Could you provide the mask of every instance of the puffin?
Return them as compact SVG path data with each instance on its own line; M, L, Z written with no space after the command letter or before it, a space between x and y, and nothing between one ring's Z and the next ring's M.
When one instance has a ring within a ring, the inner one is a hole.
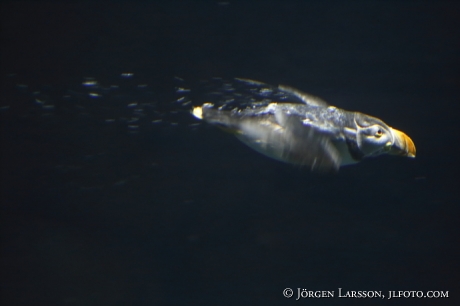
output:
M355 164L366 158L378 156L384 154L396 155L414 158L416 153L414 142L403 132L391 127L378 118L354 111L349 111L330 105L322 99L286 85L273 86L257 81L245 79L235 79L244 84L253 93L257 93L261 99L234 94L245 102L236 107L231 108L231 103L223 103L219 106L211 102L206 102L199 106L192 107L191 114L197 118L233 134L246 145L265 156L287 163L309 168L315 172L337 172L341 166ZM226 83L226 91L231 92L228 87Z

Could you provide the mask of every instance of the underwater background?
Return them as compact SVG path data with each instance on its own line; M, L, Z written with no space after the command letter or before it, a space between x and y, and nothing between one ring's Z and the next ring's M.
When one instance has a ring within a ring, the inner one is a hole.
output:
M30 2L10 1L1 3L1 88L0 95L1 143L1 305L275 305L295 303L326 305L457 305L460 293L459 244L459 139L458 112L460 77L460 6L457 2L429 1L320 1L72 2ZM415 141L418 156L414 159L383 156L342 168L337 175L320 175L266 158L241 144L234 136L195 120L189 113L190 106L204 103L199 86L237 77L252 79L272 84L286 84L321 97L337 107L369 114L406 133ZM437 299L420 298L370 299L337 298L338 290L376 290L388 295L389 290L449 291L449 298ZM335 298L285 299L284 288L335 291Z

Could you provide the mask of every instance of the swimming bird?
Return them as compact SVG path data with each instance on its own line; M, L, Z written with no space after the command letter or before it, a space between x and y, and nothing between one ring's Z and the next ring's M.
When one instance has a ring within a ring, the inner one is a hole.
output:
M256 81L241 79L236 80L251 85L259 91L266 90L277 95L270 95L278 97L283 101L275 101L271 99L260 101L249 100L245 108L236 108L229 110L224 106L216 107L213 103L207 102L192 109L192 114L197 118L218 126L233 134L244 143L255 150L271 158L292 164L309 167L313 171L326 172L337 171L342 166L357 163L367 157L373 157L384 154L398 155L414 158L416 153L414 142L404 133L389 126L380 119L358 112L344 110L330 105L320 98L288 86L282 85L275 87Z

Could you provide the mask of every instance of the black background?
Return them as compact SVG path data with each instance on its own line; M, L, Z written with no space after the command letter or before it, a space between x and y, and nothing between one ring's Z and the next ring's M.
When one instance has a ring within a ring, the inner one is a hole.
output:
M264 1L238 2L117 2L2 2L1 61L1 295L2 305L269 305L296 303L328 305L457 305L459 292L458 109L460 77L460 6L454 2L361 1L357 2ZM287 84L322 97L337 107L368 113L407 133L417 145L417 159L381 157L343 168L336 176L320 176L260 156L218 129L202 126L198 129L187 126L196 121L185 113L176 114L174 125L167 123L177 75L190 83L213 77L245 77L273 84ZM383 290L449 290L449 299L427 299L361 300L341 298L289 301L281 295L285 287L322 290ZM134 132L122 124L107 125L105 118L131 116L124 103L140 99L136 84L147 84L159 113L167 117L158 128L143 122ZM86 76L106 85L118 82L125 84L126 98L102 97L109 107L97 108L93 99L81 98L77 107L62 96L83 91L81 84ZM36 104L36 93L55 108L46 109ZM135 73L131 79L119 78L125 72Z

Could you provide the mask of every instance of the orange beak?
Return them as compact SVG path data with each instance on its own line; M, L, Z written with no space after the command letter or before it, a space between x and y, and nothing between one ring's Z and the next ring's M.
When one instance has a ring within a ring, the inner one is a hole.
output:
M389 151L390 155L391 154L403 156L414 158L416 154L416 150L413 140L404 133L398 130L391 128L392 132L394 136L395 140Z

